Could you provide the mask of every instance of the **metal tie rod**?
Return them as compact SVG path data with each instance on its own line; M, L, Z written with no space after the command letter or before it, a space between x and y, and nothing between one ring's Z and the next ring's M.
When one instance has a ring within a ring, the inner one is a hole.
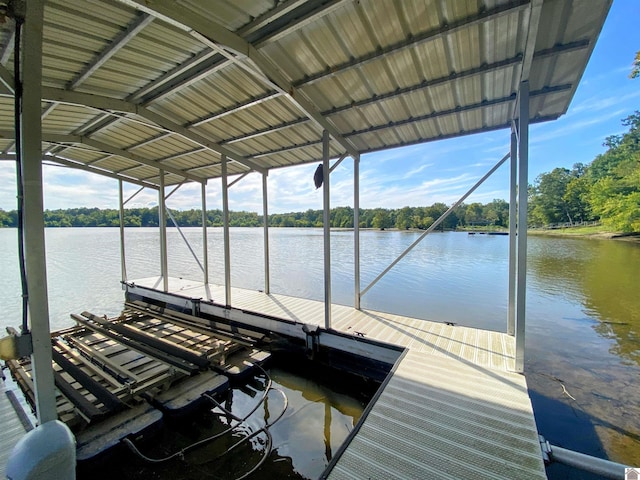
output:
M365 295L371 288L403 258L419 243L441 223L456 208L488 178L510 157L510 153L508 153L493 167L470 189L455 203L445 212L416 240L401 254L381 273L360 293L361 297Z
M204 273L204 268L190 244L188 240L185 236L170 210L168 207L165 207L165 211L169 216L172 222L178 231L189 250L196 261L202 272Z

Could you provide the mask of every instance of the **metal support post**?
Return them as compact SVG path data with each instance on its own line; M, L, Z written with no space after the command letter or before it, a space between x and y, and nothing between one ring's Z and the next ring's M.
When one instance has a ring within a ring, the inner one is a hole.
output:
M209 275L208 252L208 246L207 223L207 218L206 195L206 184L203 182L201 185L202 216L203 238L203 253L204 275L204 283L205 285L209 283Z
M268 219L267 174L262 174L263 211L264 239L264 292L268 295L270 292L270 267L269 254L269 219Z
M516 329L515 333L516 347L515 370L519 372L524 372L525 328L526 306L527 245L527 213L528 191L528 151L529 107L529 81L523 81L520 86L519 133L518 197L517 249L517 273L516 296Z
M516 284L516 231L517 219L516 215L517 211L516 207L517 195L517 161L518 157L517 146L517 138L514 125L511 135L510 183L509 212L509 243L508 278L508 308L507 333L513 336L515 333L515 322L516 300L515 296Z
M163 288L165 292L169 292L168 273L167 239L166 236L166 223L165 200L165 193L164 170L159 170L159 190L158 194L159 198L158 207L159 222L160 242L160 255L161 273L163 280Z
M361 307L360 282L360 238L359 215L359 170L360 156L354 158L354 291L355 295L354 302L354 307L359 310Z
M231 282L230 259L230 246L229 223L228 189L227 164L227 159L225 155L221 155L221 160L222 178L221 176L222 186L223 216L224 256L225 291L225 302L226 306L231 306Z
M330 176L329 153L329 132L324 129L322 138L323 152L323 175L324 179L323 186L323 222L324 244L324 286L325 328L330 330L331 326L331 268L330 245Z
M127 281L125 250L124 217L124 206L123 185L123 181L118 179L119 189L119 213L120 247L121 267L121 271L122 283Z
M40 0L29 0L26 4L26 16L24 27L22 90L21 135L21 158L17 160L22 163L23 181L24 236L25 248L26 272L29 297L28 307L33 349L31 360L33 379L35 390L36 413L39 424L57 420L57 415L52 363L46 267L46 257L43 206L42 161L41 91L42 77L42 33L44 2Z

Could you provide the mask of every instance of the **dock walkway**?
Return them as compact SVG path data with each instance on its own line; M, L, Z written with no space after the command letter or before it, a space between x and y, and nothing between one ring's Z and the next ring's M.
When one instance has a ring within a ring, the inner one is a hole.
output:
M0 424L2 427L2 435L0 435L0 474L1 478L6 478L6 465L13 448L17 443L32 426L28 423L30 422L25 413L22 420L12 402L18 402L18 397L22 394L10 388L6 385L4 380L0 380Z
M357 310L350 306L332 305L332 329L402 346L408 349L366 417L364 422L330 472L328 479L396 478L435 479L546 479L526 378L514 372L514 339L507 334L429 321L369 310ZM237 288L232 288L231 299L234 308L308 324L324 325L324 302ZM225 291L223 286L175 278L169 278L169 292L224 304ZM138 286L162 290L162 279L155 277L133 281Z

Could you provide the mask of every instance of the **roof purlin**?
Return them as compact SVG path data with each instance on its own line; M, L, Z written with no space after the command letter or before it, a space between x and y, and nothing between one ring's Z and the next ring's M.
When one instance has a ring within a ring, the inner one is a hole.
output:
M350 137L396 127L422 121L433 119L444 116L456 114L466 111L484 108L512 102L516 100L516 92L506 97L458 107L414 117L408 119L395 122L378 125L357 131L350 132L344 135ZM316 145L322 142L313 140L305 143L270 151L261 152L250 156L250 158L257 158ZM572 86L570 84L544 88L546 89L531 92L530 97L534 98L541 95L569 90ZM488 126L487 129L492 129L492 126Z
M191 15L183 9L176 9L173 2L165 0L132 0L141 10L169 21L174 24L179 23L192 34L202 39L210 39L212 43L221 45L226 49L231 49L237 54L252 61L257 66L257 72L265 83L276 89L285 93L287 98L296 105L322 128L330 133L333 138L351 155L358 157L359 153L352 143L345 139L335 127L322 116L315 105L291 84L280 71L281 69L275 68L269 59L248 42L238 35L228 30L223 26L195 15ZM242 61L237 64L248 68Z
M158 125L205 147L219 154L223 155L261 173L266 173L266 169L238 154L189 130L185 127L174 122L142 106L127 101L99 95L88 94L47 87L43 87L42 96L49 100L66 103L82 105L97 109L112 110L136 114Z

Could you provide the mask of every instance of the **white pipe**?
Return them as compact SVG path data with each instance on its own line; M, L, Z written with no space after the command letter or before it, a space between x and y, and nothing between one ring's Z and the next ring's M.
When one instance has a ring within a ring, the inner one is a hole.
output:
M229 223L228 189L227 166L227 159L225 155L221 155L221 160L222 178L221 176L222 186L223 216L224 257L225 290L225 306L231 306L231 283L230 260L230 246Z
M508 282L508 305L507 334L511 335L515 335L516 297L516 237L517 215L517 161L518 157L516 132L514 127L511 134L510 180L509 215L509 239Z
M124 217L124 212L123 189L123 181L118 179L119 185L119 216L120 244L121 268L121 273L122 281L125 282L127 281L125 251Z
M201 200L202 208L203 246L204 279L204 283L206 286L209 282L208 248L207 220L206 192L206 185L203 181L201 184Z
M330 245L330 177L329 154L329 135L328 131L324 130L322 139L323 151L323 210L324 254L324 289L325 329L331 329L331 268Z
M516 301L515 340L516 345L515 366L515 371L520 373L524 371L526 298L527 252L527 213L528 191L528 149L529 127L529 82L523 81L520 88L519 145L518 180L518 212L517 235L517 268Z
M24 194L24 232L26 269L29 298L29 318L32 337L33 353L31 357L32 372L35 391L36 412L39 424L43 424L57 419L57 412L53 377L46 266L46 256L43 207L41 97L42 89L42 31L44 4L43 0L29 0L26 4L26 15L24 30L22 63L23 67L22 77L23 83L21 149L22 158L18 159L22 163Z
M262 173L263 212L264 243L264 291L267 296L270 292L270 269L269 246L269 220L268 218L267 175Z
M360 156L354 158L354 294L355 292L354 305L355 309L361 309L360 280L360 244L359 211L359 202L360 198L359 189L359 172Z
M556 461L573 467L582 470L610 479L625 480L625 469L630 467L618 463L577 452L553 445L550 445L551 450L550 455L552 461Z
M163 279L163 288L165 292L169 292L168 275L168 263L167 250L166 227L165 202L165 191L164 170L159 170L159 209L158 213L159 217L160 247L161 274Z

